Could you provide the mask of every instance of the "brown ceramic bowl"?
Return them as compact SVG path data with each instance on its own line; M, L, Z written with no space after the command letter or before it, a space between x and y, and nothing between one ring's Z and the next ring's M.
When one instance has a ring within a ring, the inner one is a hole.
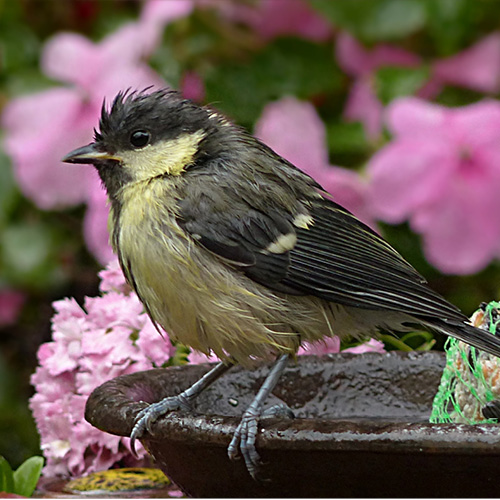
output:
M268 403L273 404L278 397L292 408L297 418L293 420L272 418L262 420L256 445L263 462L262 473L264 480L257 482L249 476L242 460L233 462L228 459L226 449L243 411L250 402L268 371L270 365L262 365L251 371L235 367L198 398L194 415L173 413L154 424L152 433L141 440L164 472L188 495L197 497L500 497L499 465L500 461L500 428L494 425L437 425L428 423L433 398L437 390L445 360L440 352L393 352L385 354L340 354L321 357L302 356L286 370ZM103 431L124 436L129 436L136 415L145 405L139 401L153 402L178 393L194 382L209 369L209 365L189 365L142 372L113 379L96 389L88 399L86 411L87 420Z

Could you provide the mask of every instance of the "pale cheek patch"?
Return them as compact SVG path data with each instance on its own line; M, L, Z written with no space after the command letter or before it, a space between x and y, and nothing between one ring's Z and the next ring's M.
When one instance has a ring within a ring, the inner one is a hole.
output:
M156 144L149 145L139 150L127 151L121 154L123 161L123 168L127 170L135 181L142 181L165 174L170 175L180 175L188 165L192 163L194 157L198 150L198 145L205 135L204 131L199 131L195 133L183 135L175 139L160 142Z

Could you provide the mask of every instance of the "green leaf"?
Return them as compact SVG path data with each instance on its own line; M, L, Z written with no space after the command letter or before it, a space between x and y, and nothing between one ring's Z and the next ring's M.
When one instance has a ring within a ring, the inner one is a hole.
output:
M376 42L382 40L400 39L416 32L424 27L427 14L425 0L312 0L312 5L321 12L337 26L345 29L361 40L367 42Z
M430 74L428 67L411 68L395 67L383 67L378 70L375 75L375 83L376 93L385 106L395 98L404 96L413 95L429 80Z
M429 33L435 42L435 49L438 56L449 56L459 51L472 41L472 37L477 36L477 31L478 15L480 10L484 10L485 4L476 0L427 0L428 26Z
M33 456L28 459L22 464L19 467L13 474L14 481L15 493L19 495L28 497L32 495L39 480L44 461L42 457L38 456Z
M288 95L292 95L305 99L318 94L335 91L340 85L340 72L333 59L330 47L303 40L292 38L282 38L269 45L250 61L234 62L213 67L206 76L206 99L241 124L249 127L256 121L266 103Z
M2 269L2 277L13 286L40 289L57 286L64 282L65 276L58 259L61 243L57 229L44 222L34 220L15 222L3 228L1 235L0 252L0 265Z
M16 203L20 198L20 194L12 172L12 169L10 161L7 155L0 151L0 227L5 224L6 220L14 208Z
M14 493L14 481L13 472L7 460L2 456L0 456L0 492Z
M327 138L329 149L334 157L334 161L337 161L336 157L339 155L362 153L366 153L368 151L369 145L366 139L366 135L363 126L360 122L347 122L340 121L336 122L331 122L326 124L327 130Z

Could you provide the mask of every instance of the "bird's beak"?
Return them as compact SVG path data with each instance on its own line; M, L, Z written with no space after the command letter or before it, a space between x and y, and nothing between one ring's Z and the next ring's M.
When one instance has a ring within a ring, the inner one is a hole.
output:
M122 159L115 155L109 153L105 151L100 151L96 143L92 143L72 151L65 156L61 161L66 163L77 164L94 164L94 163L106 160L112 160L119 161Z

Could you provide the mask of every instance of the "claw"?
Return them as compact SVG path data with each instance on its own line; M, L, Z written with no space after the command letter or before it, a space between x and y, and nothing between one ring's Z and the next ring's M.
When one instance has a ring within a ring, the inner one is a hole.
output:
M250 405L243 415L242 419L235 432L228 448L228 455L231 460L238 458L238 451L240 451L243 457L248 471L254 480L258 480L258 472L260 464L260 457L256 450L255 445L258 429L258 421L263 412L262 408L265 400L278 382L279 378L285 367L289 357L286 353L279 357L277 361L270 371L260 389ZM284 405L276 405L263 414L264 415L274 408L283 411Z
M250 407L244 414L240 423L235 432L228 448L228 455L231 460L237 460L240 451L244 459L246 467L252 478L256 480L260 462L260 457L255 448L255 443L258 430L258 420L261 413Z
M272 407L266 409L262 414L261 418L272 417L283 418L294 419L295 415L291 409L285 403L281 403L272 406Z
M136 441L143 436L144 432L152 433L152 424L159 418L172 411L183 409L184 410L191 410L191 406L187 400L181 394L173 397L168 397L156 403L150 405L139 412L136 418L130 437L130 445L132 453L137 457L135 446Z

